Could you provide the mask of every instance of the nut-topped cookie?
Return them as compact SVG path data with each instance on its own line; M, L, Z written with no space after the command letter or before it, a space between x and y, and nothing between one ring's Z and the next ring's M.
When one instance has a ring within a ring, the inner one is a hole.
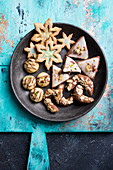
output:
M36 78L35 77L31 75L29 75L25 76L22 80L22 84L24 88L28 90L32 90L36 85Z
M49 75L45 72L40 73L37 77L37 83L40 87L44 87L48 85L49 85L50 81L50 75Z
M28 59L29 60L25 61L24 65L24 69L27 71L25 72L32 73L36 72L39 68L39 64L35 62L35 59L30 59L32 58Z
M39 102L42 101L44 92L41 88L37 88L37 87L33 89L30 91L30 99L35 102Z

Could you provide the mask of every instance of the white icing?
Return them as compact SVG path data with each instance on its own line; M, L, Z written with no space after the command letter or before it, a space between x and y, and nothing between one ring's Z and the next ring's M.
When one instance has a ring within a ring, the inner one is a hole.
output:
M81 69L84 73L85 74L91 78L95 77L96 71L96 70L92 72L91 71L89 72L86 71L86 67L88 63L92 64L96 67L94 68L97 69L99 64L99 58L97 57L93 57L93 58L86 60L78 62L78 64Z

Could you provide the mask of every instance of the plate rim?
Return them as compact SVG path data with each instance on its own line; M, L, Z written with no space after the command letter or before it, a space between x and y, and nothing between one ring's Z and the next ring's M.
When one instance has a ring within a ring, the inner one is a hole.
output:
M27 108L19 98L16 92L13 84L12 75L13 71L12 73L12 67L13 61L15 58L14 59L14 54L16 50L18 47L18 45L22 43L25 37L27 37L28 34L34 30L36 29L33 29L26 34L18 43L15 48L12 55L10 63L10 83L15 96L19 102L24 108L25 109L30 113L38 118L39 118L46 121L57 122L65 122L78 119L79 118L83 116L92 110L98 103L102 97L104 93L108 79L108 66L106 58L102 49L95 38L87 31L80 27L76 26L72 24L59 22L54 23L52 24L57 24L68 25L73 27L77 27L75 28L79 29L89 35L96 43L100 49L103 55L105 61L106 71L105 83L102 90L101 94L95 103L86 111L81 115L76 116L76 115L70 118L62 119L63 120L58 120L54 118L51 121L51 118L47 118L41 117L42 116L36 114Z

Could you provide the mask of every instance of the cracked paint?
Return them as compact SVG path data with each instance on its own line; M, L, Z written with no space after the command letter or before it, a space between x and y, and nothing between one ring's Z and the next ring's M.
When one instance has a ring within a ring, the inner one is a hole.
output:
M14 44L13 40L9 40L7 34L7 28L9 24L8 25L8 21L7 21L2 13L0 13L0 53L1 53L3 49L2 44L2 42L4 42L9 45L13 48L14 48L13 45Z

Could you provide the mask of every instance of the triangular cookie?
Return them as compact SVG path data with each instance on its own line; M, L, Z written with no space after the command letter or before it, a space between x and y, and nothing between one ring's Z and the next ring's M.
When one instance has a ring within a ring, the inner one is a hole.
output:
M88 51L86 43L85 38L83 35L82 37L80 37L78 41L74 44L70 50L66 55L70 57L78 58L79 59L87 59L88 57Z
M88 76L93 79L94 79L95 76L98 70L98 68L100 60L100 56L96 56L98 57L94 57L86 60L80 61L77 62L78 65L84 74Z
M61 73L61 69L55 65L53 65L52 68L52 88L53 88L64 82L70 78L71 76L69 74L65 74Z
M66 56L64 65L63 66L63 72L76 72L81 73L81 70L75 61L71 58Z

